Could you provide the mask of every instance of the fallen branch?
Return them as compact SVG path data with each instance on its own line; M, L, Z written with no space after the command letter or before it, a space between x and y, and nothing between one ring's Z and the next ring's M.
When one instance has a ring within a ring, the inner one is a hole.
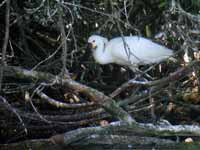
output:
M94 106L94 102L90 102L75 104L69 104L61 102L59 102L59 101L52 98L48 96L44 93L40 91L36 91L36 92L39 97L47 102L52 105L58 108L67 108L71 109L80 108Z
M199 62L198 61L194 61L192 62L187 66L183 67L179 69L175 72L171 74L167 77L157 80L153 81L137 81L133 79L123 84L113 92L112 93L111 95L110 93L110 97L112 97L112 98L116 96L126 89L126 88L134 86L142 86L151 87L161 85L168 85L169 83L178 79L180 79L184 77L189 74L192 70L192 66L199 64Z
M130 133L140 134L148 136L176 136L180 135L189 136L200 136L200 126L188 125L173 125L175 126L169 125L160 125L136 123L132 124L128 124L124 122L114 122L104 127L92 127L82 128L67 132L63 134L51 137L51 141L55 142L53 143L65 144L67 145L77 141L82 140L87 137L89 137L95 134L101 135L114 134L125 131L127 131Z
M84 93L85 95L89 96L91 101L92 101L96 104L102 107L113 116L117 118L122 121L131 122L135 120L128 114L128 113L118 106L118 105L114 100L107 96L97 90L82 84L78 82L71 79L63 79L58 76L54 76L53 74L36 71L31 71L17 67L11 66L5 66L3 69L5 76L9 76L11 75L17 77L15 78L29 79L34 81L35 80L39 81L40 83L44 82L42 83L47 82L44 84L50 85L59 84L67 87L78 92ZM3 66L0 66L1 69L2 67Z

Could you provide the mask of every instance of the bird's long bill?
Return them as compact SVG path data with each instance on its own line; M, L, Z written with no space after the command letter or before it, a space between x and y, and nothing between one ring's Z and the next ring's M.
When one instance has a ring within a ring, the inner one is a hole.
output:
M97 47L98 46L94 43L88 43L89 48L92 49L96 49Z

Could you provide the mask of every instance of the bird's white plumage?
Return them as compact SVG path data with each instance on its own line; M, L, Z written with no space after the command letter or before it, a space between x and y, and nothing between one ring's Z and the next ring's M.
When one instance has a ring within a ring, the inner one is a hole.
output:
M101 64L115 63L117 64L129 66L133 71L135 67L136 69L138 65L142 65L156 63L160 62L167 58L168 58L173 55L173 51L172 50L153 42L150 40L142 37L136 36L128 36L115 38L109 41L105 38L97 35L93 35L89 37L88 42L92 44L93 46L93 55L96 61Z

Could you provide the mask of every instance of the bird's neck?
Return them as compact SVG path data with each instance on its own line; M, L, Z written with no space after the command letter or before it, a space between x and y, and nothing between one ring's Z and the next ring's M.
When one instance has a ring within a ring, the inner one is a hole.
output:
M112 56L109 51L110 50L106 49L106 44L104 44L106 43L102 44L99 46L98 46L96 50L95 49L93 54L96 61L101 64L105 64L112 63Z

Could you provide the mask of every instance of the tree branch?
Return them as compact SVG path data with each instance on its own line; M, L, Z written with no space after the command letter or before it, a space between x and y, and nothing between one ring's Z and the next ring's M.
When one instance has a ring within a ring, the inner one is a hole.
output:
M6 10L5 25L5 34L4 41L2 49L2 54L1 65L4 66L6 65L6 59L5 61L6 57L6 53L9 37L9 28L10 30L9 26L10 22L9 24L10 20L9 22L10 16L10 0L7 0L6 3ZM0 91L1 93L2 81L3 75L3 71L0 67Z
M172 136L183 135L187 135L192 136L190 135L200 136L200 126L188 125L173 125L175 126L169 125L164 125L144 124L141 123L139 125L138 123L128 124L124 122L114 122L104 127L92 127L82 128L67 132L63 134L51 137L51 140L55 142L56 143L60 143L65 144L67 145L72 143L83 139L84 138L91 136L95 134L101 135L110 134L115 134L119 132L128 131L137 134L143 134L147 136Z
M91 98L89 99L95 103L95 104L99 105L105 109L106 111L110 113L115 117L122 121L131 122L135 120L128 114L128 113L118 106L118 105L114 100L107 96L97 90L82 84L78 82L71 79L62 79L61 77L55 76L49 73L45 73L37 71L31 71L17 67L10 66L7 66L3 67L3 69L5 71L5 75L12 75L17 77L18 78L27 78L31 80L37 80L41 82L45 82L49 84L56 83L67 87L78 92L81 92L85 94Z

